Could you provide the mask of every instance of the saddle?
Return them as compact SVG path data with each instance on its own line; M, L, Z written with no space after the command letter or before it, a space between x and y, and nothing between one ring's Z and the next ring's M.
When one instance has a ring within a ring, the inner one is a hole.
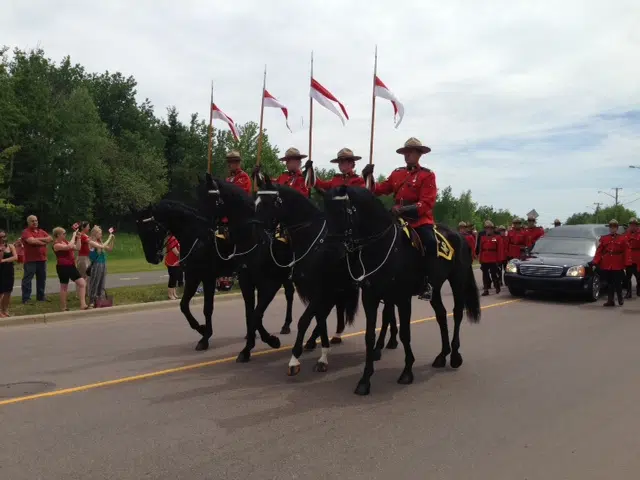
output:
M436 241L437 251L437 257L442 258L448 261L452 261L454 250L447 238L438 230L436 225L434 225L433 229ZM425 254L424 246L418 233L403 219L399 218L398 220L402 230L405 234L413 247L419 251L423 257Z

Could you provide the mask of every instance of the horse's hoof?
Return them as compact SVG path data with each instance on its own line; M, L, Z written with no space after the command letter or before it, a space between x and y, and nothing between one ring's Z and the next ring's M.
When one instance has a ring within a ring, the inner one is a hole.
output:
M432 362L432 367L437 368L444 368L446 365L446 356L442 354L439 354L435 359L433 363Z
M381 360L381 355L382 357L381 351L379 348L375 348L373 352L373 361L377 361Z
M356 395L365 396L370 394L370 384L360 383L359 383L356 388L354 392Z
M240 353L236 359L236 363L246 363L250 361L250 353L247 353L243 351L244 352L240 352Z
M304 349L308 351L312 351L316 349L317 345L316 343L312 341L309 341L305 344Z
M315 372L323 373L328 371L328 364L319 361L314 365L313 370Z
M197 344L195 348L196 351L204 351L208 350L209 346L209 341L205 339L201 339Z
M462 364L463 360L462 356L458 353L453 353L451 356L450 362L450 366L455 369L459 368Z
M330 344L336 345L337 344L341 344L342 342L342 338L340 337L335 337L335 336L330 339Z
M281 343L278 337L271 335L266 341L266 342L271 348L276 349L280 348L281 344Z
M289 366L287 375L290 376L295 376L299 374L301 370L301 366L300 365L296 365L294 366Z
M386 347L388 349L397 349L397 348L399 344L396 338L391 338L387 344Z
M284 325L281 329L280 334L284 335L289 334L291 333L291 329L290 329L289 325Z
M397 382L398 384L407 385L412 384L414 379L413 373L410 371L403 371L401 375L398 379Z

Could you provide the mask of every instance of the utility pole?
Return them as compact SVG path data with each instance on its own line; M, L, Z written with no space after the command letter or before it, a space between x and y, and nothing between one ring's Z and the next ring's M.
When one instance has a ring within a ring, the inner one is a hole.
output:
M599 216L600 208L602 204L601 202L594 202L595 208L595 222L598 223L599 221Z
M618 207L619 203L619 192L624 188L620 187L613 187L615 188L610 189L615 191L615 195L602 191L598 191L598 193L604 194L614 199L615 203L615 207Z

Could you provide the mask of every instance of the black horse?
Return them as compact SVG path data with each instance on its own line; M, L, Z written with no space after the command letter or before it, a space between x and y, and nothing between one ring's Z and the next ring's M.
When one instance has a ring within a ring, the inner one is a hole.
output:
M230 275L235 267L232 261L222 261L214 250L212 235L205 218L196 210L180 202L168 200L163 200L136 213L136 223L146 259L150 264L158 264L162 261L167 237L169 233L173 234L181 244L180 261L185 273L185 285L180 307L190 326L202 336L196 347L198 351L207 350L212 333L212 319L216 277L224 275ZM200 325L190 312L189 303L195 294L200 283L203 283L204 297L203 313L205 317L206 326ZM229 254L231 247L227 241L226 244L217 246L219 250Z
M348 252L346 264L351 278L361 285L363 302L366 318L366 362L364 373L355 390L355 394L364 395L370 394L370 378L374 371L376 318L379 301L397 305L400 325L400 338L405 350L405 367L397 383L408 384L413 382L412 366L415 360L410 346L410 325L412 297L420 293L424 276L422 265L426 262L433 291L431 303L441 331L442 349L433 362L435 368L445 367L447 355L451 354L451 366L456 369L462 365L459 333L464 311L471 322L479 322L481 313L480 308L479 294L472 268L472 256L467 242L457 233L442 225L437 225L437 229L448 242L439 246L444 257L425 258L416 238L406 234L411 229L404 228L372 193L366 189L343 186L329 190L324 197L325 207L330 235L342 238ZM454 334L450 345L447 321L447 313L441 298L441 288L445 281L449 281L454 296Z
M346 323L352 325L358 306L359 287L348 277L346 266L346 250L341 243L328 241L325 215L307 198L296 191L285 186L275 185L265 176L262 188L257 192L256 209L261 220L268 224L280 224L290 237L293 254L293 279L300 296L309 303L298 324L298 332L288 369L289 375L297 375L300 371L299 359L302 353L304 336L313 317L316 317L317 327L307 344L307 349L315 346L316 337L320 336L322 348L322 355L313 370L326 372L328 364L327 358L330 345L328 340L326 318L335 304L342 301L346 308ZM393 304L387 309L393 316ZM393 337L389 344L389 348L394 348Z

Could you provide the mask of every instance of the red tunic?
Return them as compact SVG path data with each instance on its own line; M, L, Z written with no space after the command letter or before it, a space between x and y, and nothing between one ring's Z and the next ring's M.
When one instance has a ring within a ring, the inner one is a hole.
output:
M365 183L364 179L353 172L346 174L337 174L330 180L323 180L317 177L316 180L315 187L323 190L327 190L344 185L349 186L364 187Z
M502 263L505 258L505 252L503 238L498 235L483 235L479 237L480 245L480 251L479 260L481 264L494 263Z
M506 240L506 255L508 259L516 258L520 258L525 248L531 246L530 239L531 238L524 229L513 229L508 232Z
M226 178L226 182L233 183L244 190L249 195L251 195L251 191L252 187L251 180L250 176L244 171L240 169L233 174Z
M300 170L292 172L287 172L283 173L277 178L276 183L281 185L285 185L297 191L303 195L308 198L310 194L310 190L306 185L304 176Z
M631 263L640 266L640 230L632 231L628 229L625 234L631 251Z
M624 270L625 267L631 265L631 252L626 235L613 234L609 234L601 237L593 262L594 264L599 266L602 270L615 271Z
M544 235L544 228L535 226L536 227L526 227L524 230L525 234L528 237L527 244L530 247L534 245L536 241Z
M418 165L410 170L406 167L402 167L398 168L392 172L388 179L381 183L375 185L374 190L375 195L385 195L394 194L396 205L401 206L417 204L419 220L414 220L409 222L410 226L415 228L424 225L434 225L433 209L435 205L437 194L436 178L434 173L430 170Z
M476 258L476 238L473 234L469 233L465 234L463 234L464 237L472 251L472 257L474 261Z

